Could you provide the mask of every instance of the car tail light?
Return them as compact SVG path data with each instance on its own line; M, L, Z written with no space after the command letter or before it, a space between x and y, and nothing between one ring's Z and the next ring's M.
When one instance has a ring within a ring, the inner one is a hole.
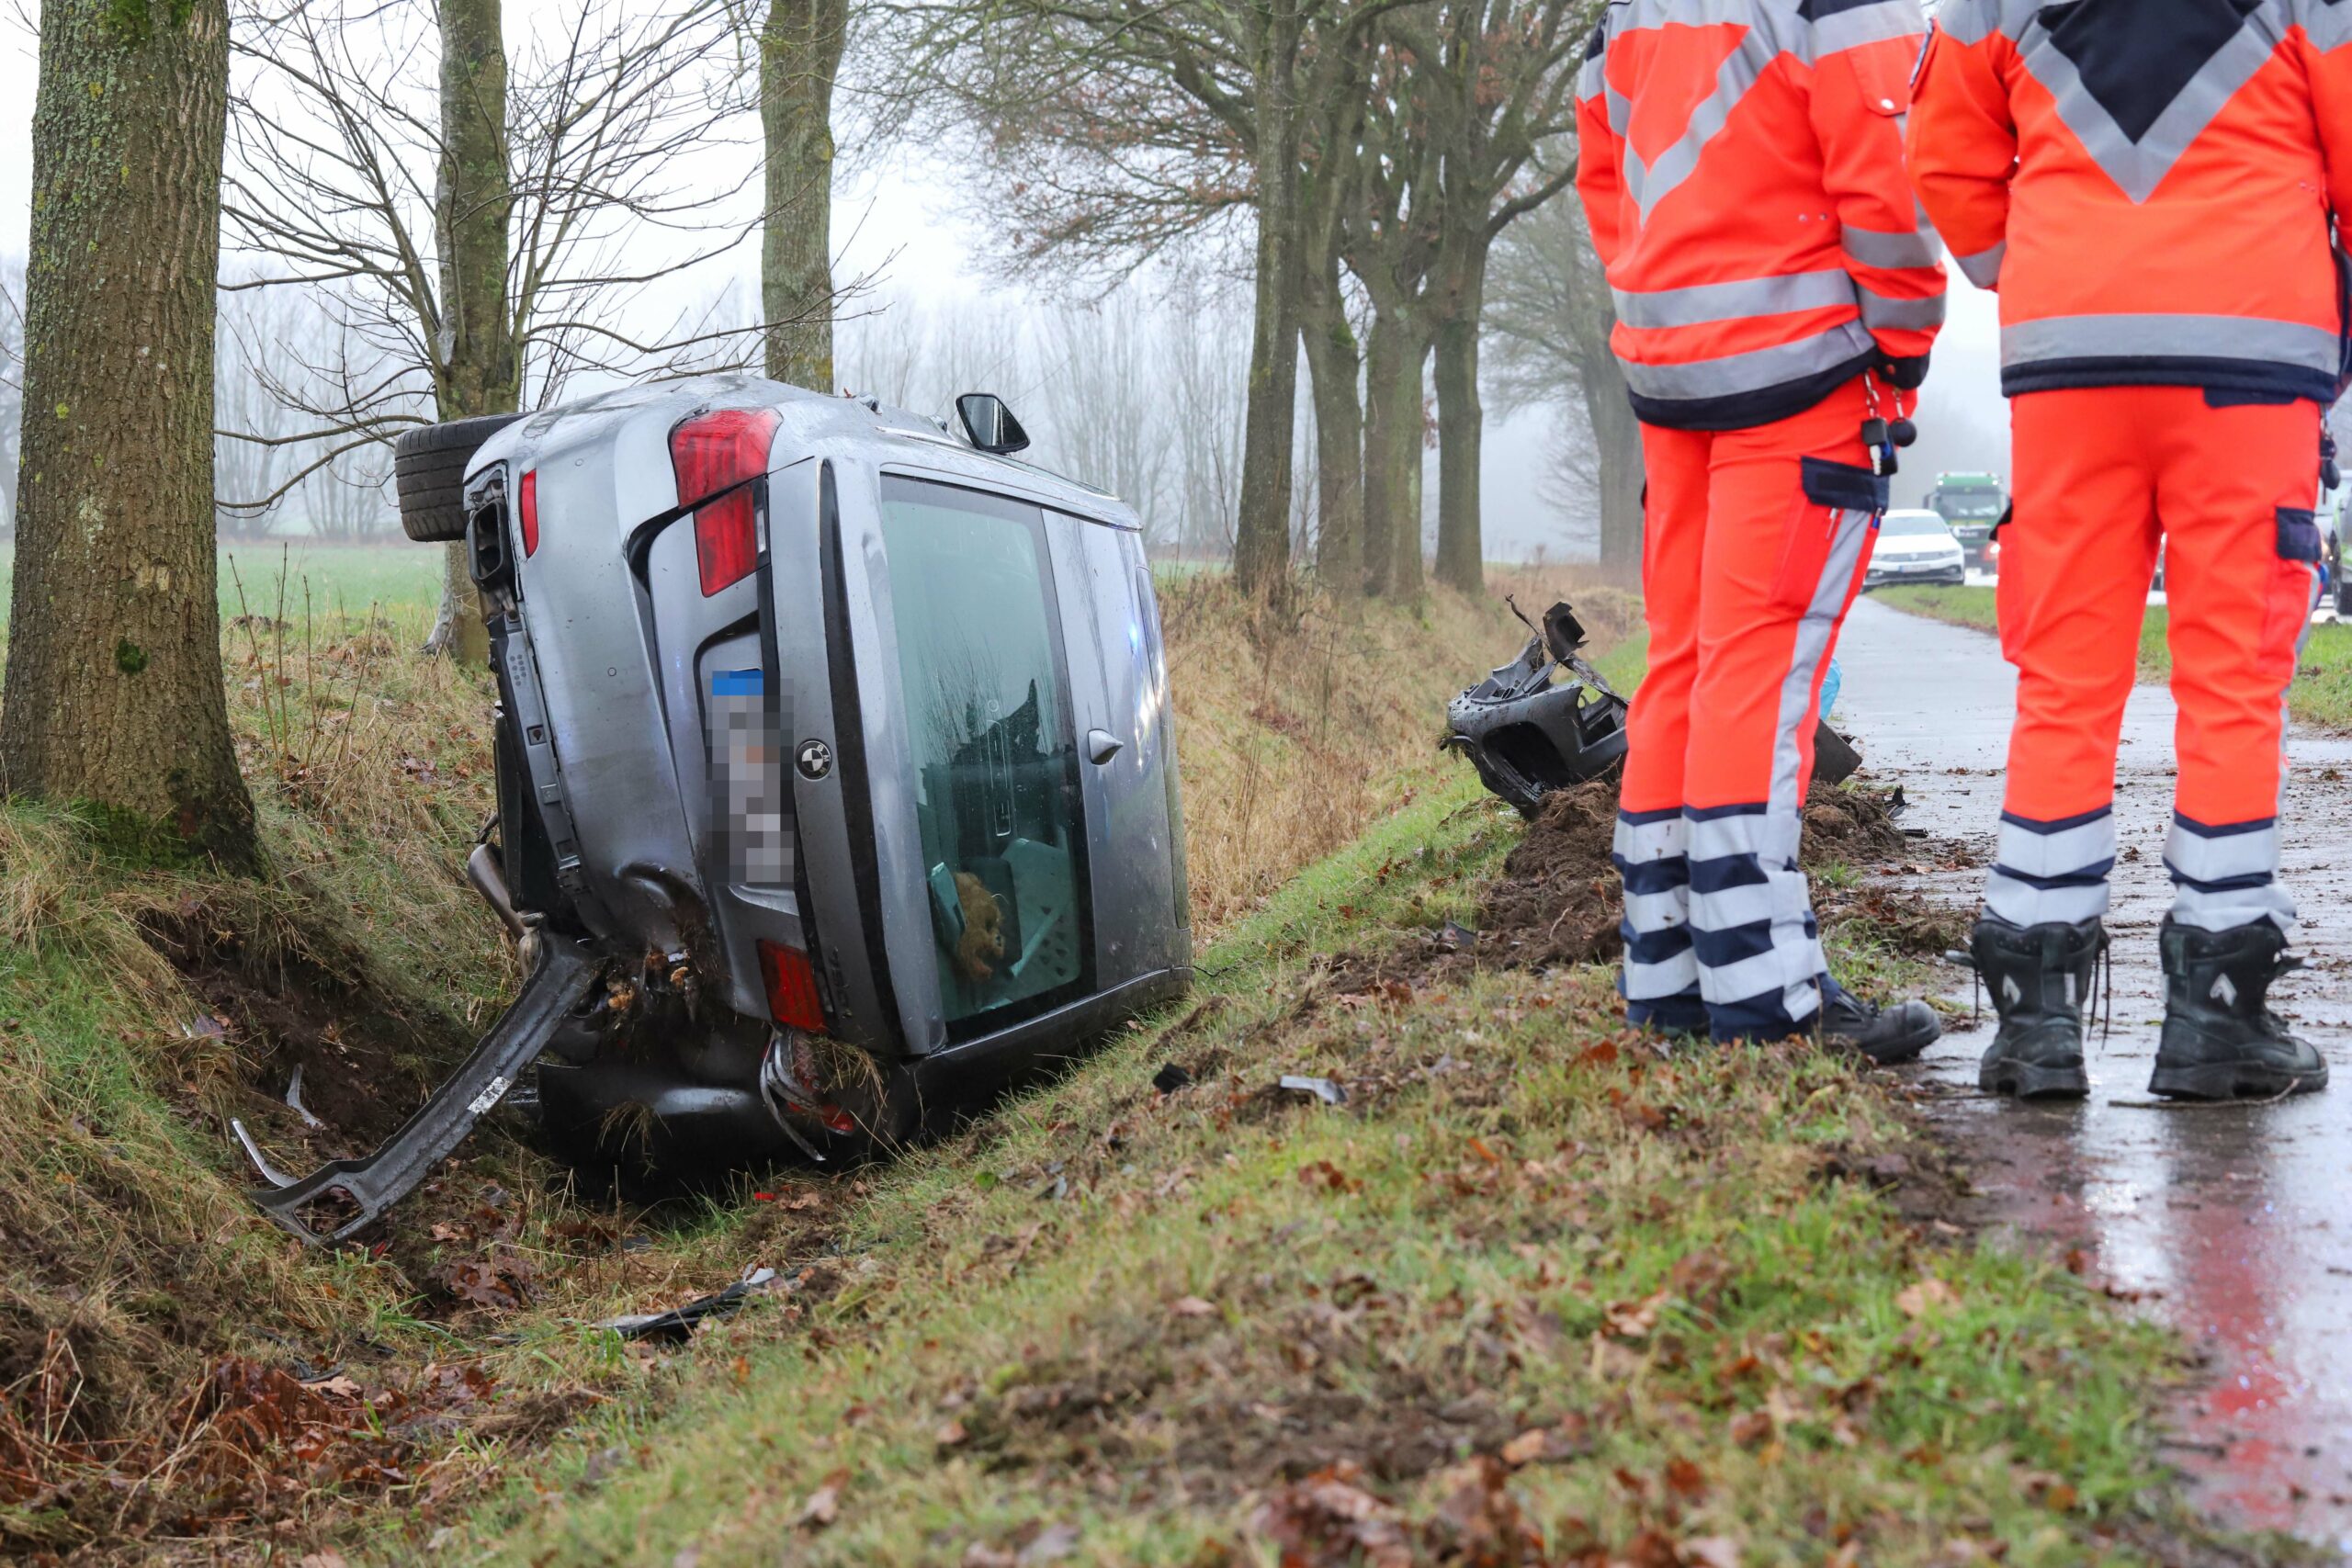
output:
M536 469L525 472L520 480L518 504L523 547L526 558L534 554L539 540L539 529L537 502Z
M748 481L764 473L778 416L769 410L719 410L688 419L672 432L670 443L680 504L695 507L694 523L702 593L708 597L750 574L756 563L755 502Z
M757 947L773 1020L775 1023L814 1033L822 1033L826 1027L813 967L806 952L762 941Z

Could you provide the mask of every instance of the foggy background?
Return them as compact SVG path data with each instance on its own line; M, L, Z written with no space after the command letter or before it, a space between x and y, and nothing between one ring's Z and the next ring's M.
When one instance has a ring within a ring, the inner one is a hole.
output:
M835 279L854 293L842 306L836 367L841 387L940 415L959 390L994 390L1006 397L1033 434L1035 460L1110 488L1138 504L1159 553L1220 554L1233 526L1250 328L1248 216L1178 258L1149 262L1124 282L1012 276L1002 264L1017 238L989 211L991 181L979 148L862 146L853 73L845 70L836 111L842 164L832 208ZM1487 358L1483 535L1489 559L1584 558L1595 553L1598 528L1589 477L1573 471L1585 428L1580 412L1555 400L1518 407L1499 392L1491 342ZM1942 469L2007 471L2007 412L1998 393L1996 302L1951 269L1951 308L1918 419L1923 439L1905 456L1894 502L1915 506ZM37 7L0 19L0 268L10 302L0 306L0 349L18 342L37 68ZM300 427L260 387L243 357L280 357L322 331L316 306L293 288L223 295L220 422L256 433ZM243 536L398 537L388 486L389 455L380 448L343 457L263 514L223 513L223 533ZM756 317L759 241L754 231L725 254L647 287L624 307L628 323L651 336L702 319L749 324ZM225 501L264 495L301 465L300 450L221 443L220 489ZM13 524L15 394L0 389L0 527ZM731 151L744 164L709 168L713 189L733 186L761 157L758 121L744 115ZM508 0L509 45L565 15L552 0ZM1309 400L1302 394L1297 515L1312 506ZM266 265L224 242L223 277L252 276ZM1425 511L1435 517L1435 452L1426 453ZM736 217L756 216L756 180ZM563 396L594 390L582 377Z

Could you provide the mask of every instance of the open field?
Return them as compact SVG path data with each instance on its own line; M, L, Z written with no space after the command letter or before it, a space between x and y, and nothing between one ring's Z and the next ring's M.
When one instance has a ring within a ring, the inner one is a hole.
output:
M2290 707L2299 720L2338 728L2352 728L2352 626L2330 621L2314 625L2301 659L2301 673L2289 694ZM1991 631L1998 629L1994 587L1898 586L1874 591L1873 597L1894 607L1931 618ZM2157 683L2169 680L2172 655L2167 645L2168 607L2152 604L2145 612L2139 657L2140 680Z
M1618 1026L1606 966L1556 951L1560 919L1515 958L1489 890L1523 829L1433 745L1445 697L1517 648L1523 633L1495 604L1252 608L1205 573L1166 591L1202 952L1202 995L932 1145L861 1171L774 1173L650 1206L584 1196L501 1118L399 1213L379 1249L305 1255L245 1209L226 1118L243 1115L282 1165L352 1151L390 1129L512 986L509 949L457 869L488 805L487 686L359 615L321 618L307 639L230 637L231 701L277 874L249 884L109 865L69 816L19 805L0 815L0 1154L18 1178L0 1190L0 1541L16 1556L300 1551L548 1562L2183 1562L2163 1500L2154 1418L2177 1353L2061 1268L1982 1247L1969 1236L1956 1178L1885 1084L1808 1047L1672 1053ZM1816 859L1840 968L1864 987L1901 983L1950 935L1869 892L1869 864ZM759 1264L790 1283L678 1348L625 1345L591 1323L709 1293ZM1571 589L1623 684L1640 676L1630 600ZM1614 880L1574 871L1536 890L1536 911L1580 909L1604 955ZM1338 1110L1273 1091L1283 1071L1344 1083ZM297 1064L318 1131L278 1101ZM1464 955L1445 921L1498 932ZM1606 852L1600 802L1580 863ZM1555 582L1502 583L1532 608Z

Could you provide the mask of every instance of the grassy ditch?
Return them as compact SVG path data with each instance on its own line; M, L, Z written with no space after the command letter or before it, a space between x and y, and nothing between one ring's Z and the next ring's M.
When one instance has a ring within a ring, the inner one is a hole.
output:
M2336 728L2352 728L2352 626L2331 622L2313 626L2303 652L2298 677L2289 692L2289 705L2296 719ZM1873 597L1893 608L1949 623L1996 633L1996 589L1983 586L1897 585L1873 591ZM2171 672L2167 606L2152 604L2145 612L2138 653L2139 680L2154 684L2168 682Z
M237 882L113 864L72 814L17 803L0 817L0 1134L10 1175L0 1200L0 1556L141 1555L174 1541L198 1552L306 1540L387 1500L426 1515L471 1495L564 1424L608 1403L640 1414L664 1404L674 1371L576 1325L727 1284L771 1230L797 1235L859 1201L855 1178L783 1208L757 1200L752 1183L652 1210L586 1201L525 1141L521 1116L503 1112L402 1210L378 1247L326 1257L305 1253L250 1211L229 1121L241 1118L283 1168L363 1151L399 1122L493 1016L514 982L509 949L459 871L491 802L487 679L415 655L430 609L430 571L400 576L378 551L319 551L281 578L238 567L244 591L223 630L231 714L273 866L268 879ZM1451 691L1516 649L1521 630L1501 607L1433 593L1424 605L1334 612L1305 598L1283 619L1254 616L1211 574L1167 589L1166 609L1187 764L1197 919L1203 931L1247 913L1296 867L1452 771L1433 749L1438 715ZM1218 811L1236 771L1254 781L1254 815ZM285 1100L297 1068L312 1125ZM1267 676L1320 670L1319 683Z
M780 1225L737 1250L797 1281L667 1357L668 1413L650 1421L613 1406L454 1527L428 1515L385 1526L373 1551L397 1560L424 1543L490 1562L1385 1563L2053 1562L2180 1561L2143 1513L2157 1480L2151 1422L2171 1349L2060 1268L1973 1246L1951 1218L1962 1185L1870 1077L1809 1047L1673 1050L1617 1026L1605 968L1521 961L1495 931L1498 890L1532 873L1517 820L1459 779L1422 795L1224 934L1199 1000L947 1142L871 1175L846 1208L838 1185L793 1183L775 1195L787 1213L812 1194L823 1223ZM1826 922L1846 967L1887 966L1936 938L1859 908ZM1343 1085L1343 1107L1275 1089L1284 1073ZM1561 804L1555 837L1608 815L1601 802ZM1443 922L1487 922L1470 956Z

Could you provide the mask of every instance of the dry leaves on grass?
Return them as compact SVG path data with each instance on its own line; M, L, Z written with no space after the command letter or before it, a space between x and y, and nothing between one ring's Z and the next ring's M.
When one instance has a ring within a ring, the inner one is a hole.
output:
M1961 1298L1955 1289L1940 1279L1928 1277L1907 1287L1896 1295L1896 1306L1905 1316L1915 1319L1922 1318L1933 1312L1958 1306Z

